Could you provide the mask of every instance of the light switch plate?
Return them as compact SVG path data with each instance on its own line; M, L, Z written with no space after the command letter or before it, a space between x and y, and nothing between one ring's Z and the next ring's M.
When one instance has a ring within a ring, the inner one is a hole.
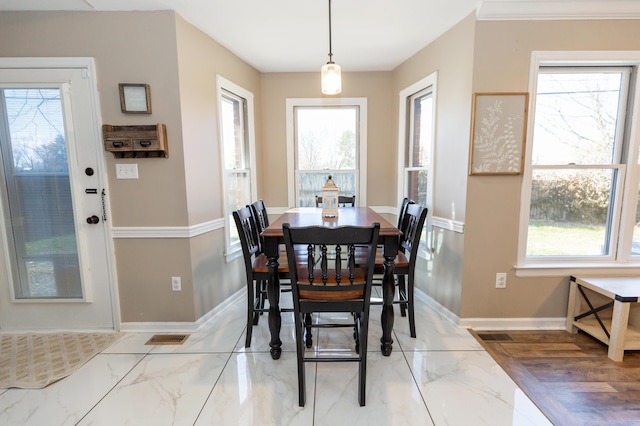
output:
M138 179L138 169L137 164L116 164L116 179Z

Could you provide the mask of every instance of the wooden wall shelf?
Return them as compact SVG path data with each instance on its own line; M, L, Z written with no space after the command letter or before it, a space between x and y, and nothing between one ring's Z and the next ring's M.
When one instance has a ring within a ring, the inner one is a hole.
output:
M159 123L155 125L112 125L106 124L102 125L104 145L106 151L112 152L115 158L168 158L168 148L165 124Z

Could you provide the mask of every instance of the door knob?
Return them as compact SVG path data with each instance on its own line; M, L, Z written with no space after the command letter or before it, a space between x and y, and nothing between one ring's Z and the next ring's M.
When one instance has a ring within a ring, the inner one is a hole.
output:
M99 221L100 220L98 216L94 215L91 216L86 219L86 220L88 224L97 224Z

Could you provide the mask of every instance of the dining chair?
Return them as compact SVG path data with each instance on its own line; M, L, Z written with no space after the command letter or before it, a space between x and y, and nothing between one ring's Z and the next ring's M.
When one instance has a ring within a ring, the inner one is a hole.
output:
M238 232L243 254L245 268L247 295L247 324L245 347L250 347L252 335L252 326L258 324L260 314L269 311L265 307L267 284L269 276L268 260L261 248L257 224L251 207L245 207L232 212ZM279 277L288 279L288 263L284 253L279 260L278 273ZM293 311L283 307L282 312ZM301 252L297 257L301 257Z
M399 210L398 215L397 228L400 229L402 225L406 211L406 208L408 204L415 204L415 201L406 197L404 197Z
M338 206L341 207L355 207L355 195L351 196L339 196L338 199ZM315 199L315 206L318 207L322 207L322 196L317 196L316 194Z
M260 245L261 251L263 251L264 241L260 235L270 224L267 210L266 205L262 199L252 203L247 207L250 207L254 216L257 227L257 230L260 241Z
M405 317L408 313L411 338L416 338L414 299L415 269L420 241L427 215L429 209L409 200L405 206L404 213L398 227L403 232L400 237L398 253L395 259L394 276L396 286L398 291L393 303L400 305L401 316ZM379 249L376 255L374 274L379 277L384 274L384 257ZM379 305L383 303L380 299L375 299L370 304ZM382 279L376 279L376 285L381 284ZM358 258L364 263L364 258Z
M328 228L319 226L294 228L287 223L282 226L289 265L290 277L293 295L299 394L299 406L304 406L306 398L305 362L359 362L359 385L358 398L360 406L365 406L366 387L367 336L368 332L370 298L376 249L381 224L375 223L369 227L348 226L333 228ZM355 356L346 356L344 352L329 354L325 351L321 354L314 350L305 354L305 334L309 336L312 328L354 327L355 349ZM315 324L305 320L310 314L342 312L347 313L353 320L352 324L339 324L322 322L320 316ZM302 245L308 247L307 262L295 261L295 245ZM356 246L367 249L366 261L356 263ZM320 252L320 262L314 262L312 254L314 248ZM328 256L328 247L335 246L335 252Z

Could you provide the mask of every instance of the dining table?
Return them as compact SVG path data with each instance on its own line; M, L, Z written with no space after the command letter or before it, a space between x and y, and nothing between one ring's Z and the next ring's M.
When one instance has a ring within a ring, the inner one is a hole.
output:
M332 218L324 217L322 213L322 208L310 207L290 208L260 233L264 243L264 253L268 260L269 276L267 287L267 295L269 303L268 320L270 335L270 352L273 360L281 358L282 342L280 338L281 320L281 313L279 305L280 293L280 286L279 277L277 272L281 246L284 242L283 229L283 224L288 223L293 227L321 226L331 228L342 226L370 226L376 222L380 224L379 241L384 259L384 272L382 284L383 300L381 319L382 328L381 347L382 354L386 356L391 355L393 342L392 335L394 320L393 302L395 289L394 270L394 260L398 253L399 237L402 233L398 228L372 209L368 207L347 207L339 208L337 216Z

